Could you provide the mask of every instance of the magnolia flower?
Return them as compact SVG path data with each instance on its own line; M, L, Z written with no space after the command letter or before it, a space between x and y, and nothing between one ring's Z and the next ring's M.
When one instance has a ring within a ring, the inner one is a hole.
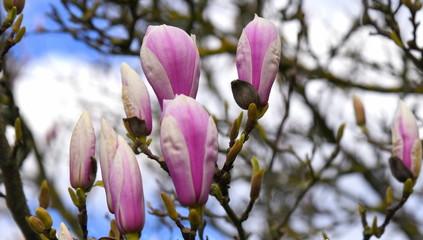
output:
M405 167L410 170L414 178L417 178L419 174L421 166L422 152L422 147L421 142L419 136L419 131L416 120L413 114L402 101L400 101L399 108L395 116L393 125L392 130L392 141L393 145L392 154L396 159L400 159ZM391 168L393 172L396 170Z
M171 26L162 25L158 26L149 26L143 41L140 54L142 67L147 79L152 87L162 108L164 99L173 99L178 94L183 94L195 98L197 93L199 81L200 69L200 59L198 50L195 41L195 35L190 36L182 30Z
M281 53L281 44L278 32L274 24L267 20L256 15L253 21L250 22L244 29L238 42L236 54L236 62L239 79L248 82L257 90L260 97L260 102L263 107L267 104L271 88L276 77L278 70Z
M214 172L218 149L217 140L217 130L214 122L212 118L199 103L192 98L183 95L179 95L173 100L165 100L164 103L161 124L161 147L165 161L174 184L179 201L182 205L193 207L204 205L207 201Z
M96 170L96 163L93 157L95 154L95 148L96 140L93 126L88 111L84 111L81 116L76 125L74 129L71 137L70 150L70 180L72 188L82 188L86 190L90 188L94 182L95 178Z
M113 160L109 166L109 176L108 181L117 228L121 234L134 233L140 233L143 228L145 220L144 198L143 193L142 179L139 167L135 156L128 144L122 137L118 136L116 152Z
M110 212L114 213L110 192L109 181L109 169L114 158L117 146L117 134L104 118L102 119L101 126L100 138L99 140L100 164L103 182L104 188L105 188L107 204Z
M149 135L152 130L152 117L150 100L147 88L138 74L126 63L121 63L122 87L122 98L126 115L128 119L135 117L144 121L129 122L130 132L137 135Z

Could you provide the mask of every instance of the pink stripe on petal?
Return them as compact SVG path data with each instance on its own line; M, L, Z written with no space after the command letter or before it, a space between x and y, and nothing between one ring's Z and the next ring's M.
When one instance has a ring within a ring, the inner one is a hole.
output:
M276 78L279 68L281 48L281 42L278 36L277 39L270 44L268 49L263 60L263 65L267 67L262 68L260 79L263 79L260 81L258 93L259 93L262 106L267 104L271 89L274 82Z
M109 186L109 169L113 161L117 146L117 135L113 129L108 123L105 119L102 119L101 125L100 140L99 153L100 151L100 164L103 182L106 194L106 198L109 210L112 213L114 213L112 202L112 199Z
M201 205L205 204L207 201L211 186L212 180L213 180L214 172L215 167L217 158L217 148L218 150L217 137L218 135L216 126L212 117L209 117L206 141L204 146L205 150L204 159L203 172L204 172L201 190L201 194L198 201L198 204Z
M183 135L178 126L178 123L174 117L170 115L166 115L162 120L161 129L161 146L163 154L165 160L174 184L179 200L182 205L190 205L195 203L195 194L192 179L191 167L189 161L189 151Z
M110 170L110 187L112 195L113 203L115 210L116 221L118 222L119 228L122 234L130 232L140 232L144 226L145 216L142 180L141 175L137 161L133 152L125 140L121 136L118 139L118 147L116 151L115 157Z

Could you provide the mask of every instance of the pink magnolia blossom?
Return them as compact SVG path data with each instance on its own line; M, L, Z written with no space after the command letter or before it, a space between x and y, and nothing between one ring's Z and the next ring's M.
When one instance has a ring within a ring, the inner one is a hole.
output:
M143 228L145 220L145 212L143 190L141 173L134 153L126 141L122 137L118 136L116 152L113 160L109 166L109 176L108 181L117 227L121 234L134 233L140 233Z
M422 152L422 147L421 142L419 136L419 131L416 120L413 114L402 101L400 101L399 108L395 116L393 125L392 130L392 139L393 147L392 152L393 156L397 157L402 160L403 164L411 171L415 178L417 178L419 174L421 166Z
M146 135L150 134L152 130L152 117L150 100L149 96L148 91L144 83L138 74L126 63L121 63L122 87L122 99L124 104L124 108L127 118L136 117L140 119L145 121Z
M162 25L158 26L148 26L140 52L142 68L146 77L153 89L162 108L164 99L173 99L178 94L183 94L195 98L197 93L200 73L200 59L198 50L195 41L195 35L190 36L182 30L171 26Z
M217 131L216 126L212 118L199 103L192 98L184 95L179 95L173 100L165 100L164 103L161 124L161 149L175 187L179 201L182 205L194 207L204 205L207 201L214 172L218 149L217 140Z
M70 180L72 188L81 188L86 189L91 187L95 179L95 172L93 172L96 168L93 163L91 157L95 156L95 148L96 140L94 130L90 116L88 111L84 111L81 116L76 125L74 129L71 137L70 150Z
M105 188L107 204L110 212L114 213L111 196L109 182L109 169L112 164L113 159L114 159L117 146L117 134L105 119L102 119L101 126L100 138L99 140L100 164L103 182L104 188Z
M260 97L261 105L264 106L267 104L271 88L277 75L281 53L281 44L278 32L274 24L267 20L256 15L253 21L250 22L244 29L239 40L236 53L236 62L239 79L250 83L258 92Z

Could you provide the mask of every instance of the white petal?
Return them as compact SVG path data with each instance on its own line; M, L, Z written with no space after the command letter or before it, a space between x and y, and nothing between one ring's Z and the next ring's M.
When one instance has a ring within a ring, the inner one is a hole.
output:
M184 137L181 131L175 118L167 114L162 120L161 129L161 146L165 161L169 170L174 184L176 189L177 194L180 200L184 201L186 199L194 199L195 195L194 186L192 182L192 175L191 171L189 151L186 145Z

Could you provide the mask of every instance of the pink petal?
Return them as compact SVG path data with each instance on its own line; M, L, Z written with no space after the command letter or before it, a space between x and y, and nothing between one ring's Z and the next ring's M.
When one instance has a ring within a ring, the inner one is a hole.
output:
M132 150L124 139L119 136L118 139L118 148L117 148L114 160L110 169L110 187L117 224L119 226L119 230L122 234L130 232L140 232L144 226L145 216L143 191L141 173L135 156Z
M138 74L126 63L121 63L122 86L122 97L124 104L125 113L128 118L134 117L138 117L140 119L145 120L147 128L147 134L150 134L152 129L152 117L150 100L149 96L148 91L144 83Z
M159 100L161 107L163 99L173 99L175 94L183 94L195 97L197 92L200 70L200 62L199 53L195 43L195 37L191 38L187 33L180 29L172 26L160 25L162 26L149 26L141 48L141 61L144 73L152 86Z
M70 150L70 178L71 184L73 188L85 188L90 182L89 176L91 168L91 156L95 156L95 144L96 142L94 130L89 113L85 110L82 114L76 125L74 129L71 137Z
M106 194L106 198L109 210L112 214L114 211L112 201L109 184L109 169L112 164L115 154L117 146L117 134L104 118L102 120L101 124L100 143L99 149L100 155L100 164L103 182Z

